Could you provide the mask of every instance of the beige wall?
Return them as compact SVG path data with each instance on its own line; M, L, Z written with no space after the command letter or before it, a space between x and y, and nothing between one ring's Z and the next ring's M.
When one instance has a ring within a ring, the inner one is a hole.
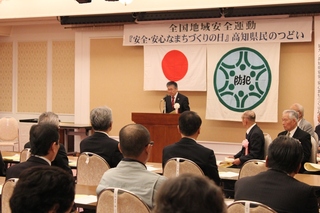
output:
M143 91L143 47L132 47L122 46L122 38L116 38L114 39L96 39L91 41L91 52L90 58L91 62L90 87L90 108L106 105L113 109L114 123L111 135L117 135L121 127L131 122L131 112L159 112L159 102L166 92L152 91ZM282 111L290 107L292 103L297 102L301 103L305 108L305 118L313 124L314 86L314 62L313 43L288 43L281 45L279 87L278 118L278 123L258 123L263 131L269 133L273 139L279 132L283 130L281 123L281 117ZM205 120L206 100L206 92L182 92L189 97L191 110L198 112L203 121L199 140L211 141L234 142L241 142L244 136L245 131L240 122L217 121Z

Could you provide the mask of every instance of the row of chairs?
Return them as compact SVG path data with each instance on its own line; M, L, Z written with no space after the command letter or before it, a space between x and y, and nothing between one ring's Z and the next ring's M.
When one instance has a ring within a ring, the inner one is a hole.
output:
M146 204L142 200L132 193L122 189L109 188L102 191L98 198L97 208L97 212L106 212L106 206L110 207L111 206L116 209L119 209L119 212L126 212L126 206L130 206L130 209L135 208L144 209L137 212L150 212L150 210ZM77 165L77 184L86 185L98 185L103 174L106 171L110 168L107 162L101 157L93 153L84 152L79 155ZM204 174L200 167L192 161L184 158L171 158L166 164L164 168L163 175L169 178L178 176L184 173L191 173L199 175L204 175ZM251 176L266 170L264 161L256 160L251 160L244 164L239 174L239 178L247 176ZM5 200L6 188L15 184L15 180L10 180L5 185L3 189L3 201ZM30 156L30 149L25 149L21 154L21 160L24 161ZM8 200L7 202L2 203L3 209L9 208ZM236 208L234 203L229 208ZM13 190L6 192L11 194ZM125 205L127 201L131 205ZM255 204L250 208L255 208ZM247 201L245 205L249 205Z

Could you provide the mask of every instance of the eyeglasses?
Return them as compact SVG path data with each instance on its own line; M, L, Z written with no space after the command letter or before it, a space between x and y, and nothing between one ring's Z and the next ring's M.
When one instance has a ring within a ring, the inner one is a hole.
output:
M153 146L155 144L153 143L155 142L151 141L147 144L146 145L147 147L150 143L150 146Z

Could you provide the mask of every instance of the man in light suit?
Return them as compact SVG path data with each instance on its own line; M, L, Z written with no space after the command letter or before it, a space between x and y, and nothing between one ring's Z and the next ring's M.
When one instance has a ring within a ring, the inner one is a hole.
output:
M178 92L178 86L176 82L172 81L171 81L167 83L167 89L168 95L164 98L166 105L166 113L170 113L174 111L175 111L174 105L177 104L179 104L178 111L178 113L181 113L185 111L190 111L189 103L188 98L189 97L185 96Z
M287 135L296 139L300 141L303 149L304 155L302 160L302 164L299 172L301 173L305 171L304 166L303 168L304 163L309 161L310 160L311 152L311 137L309 133L300 129L297 125L298 121L298 114L296 111L292 110L284 110L282 116L282 124L285 130L285 131L279 133L278 136L281 135Z
M139 124L129 124L122 128L119 133L120 143L120 149L124 156L116 168L109 169L104 174L96 190L98 195L104 189L108 187L115 187L124 189L132 192L141 198L151 209L154 205L154 198L161 185L166 181L165 177L153 172L148 171L145 165L149 158L152 148L153 142L150 141L150 133L145 127Z
M264 157L264 145L265 141L264 136L262 131L256 123L255 121L256 117L255 113L252 111L245 111L242 116L242 122L243 126L247 129L246 132L246 138L243 142L241 150L235 155L233 156L235 160L233 161L233 165L236 167L241 166L247 161L251 159L263 159Z
M12 166L7 169L6 175L6 179L13 178L18 178L22 172L28 168L36 166L50 166L52 162L55 158L59 149L59 135L58 128L56 125L48 123L33 125L30 130L30 136L31 152L32 156L26 161Z
M285 136L278 136L270 145L268 149L268 154L266 158L266 165L269 169L254 176L241 178L235 183L235 200L250 200L262 203L272 208L279 213L289 212L292 213L318 213L318 204L314 188L307 184L300 182L293 177L297 174L301 166L301 162L303 158L303 149L300 142L296 139Z
M290 108L292 110L296 111L298 114L298 127L304 131L308 132L308 133L318 141L318 138L314 131L312 126L310 122L309 122L305 119L304 118L304 109L302 105L298 103L294 103Z
M196 140L200 132L200 128L202 121L199 115L192 111L186 111L180 114L179 120L179 124L178 129L180 133L182 138L177 142L168 146L163 149L162 166L164 167L166 163L170 158L177 157L185 158L190 160L194 162L201 168L205 175L214 181L218 186L220 183L220 178L218 172L215 156L213 150L207 148L197 143Z
M112 112L110 108L104 106L102 107L98 107L92 110L90 114L91 125L94 130L94 134L84 139L80 143L80 152L91 152L96 154L104 158L110 166L112 168L117 166L117 165L123 157L118 146L119 142L109 137L108 133L112 130Z

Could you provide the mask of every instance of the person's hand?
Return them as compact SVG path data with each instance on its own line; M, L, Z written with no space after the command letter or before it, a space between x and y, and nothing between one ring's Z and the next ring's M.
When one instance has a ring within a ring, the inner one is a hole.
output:
M236 158L232 163L235 165L240 165L241 162L239 158Z

